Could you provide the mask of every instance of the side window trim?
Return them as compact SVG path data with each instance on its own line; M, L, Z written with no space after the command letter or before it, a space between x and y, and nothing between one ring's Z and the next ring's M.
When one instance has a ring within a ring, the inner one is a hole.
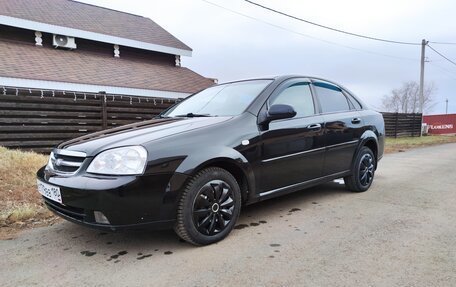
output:
M352 104L349 99L344 92L344 89L333 83L327 82L323 80L315 79L311 79L311 81L312 91L316 98L317 98L319 106L319 113L320 115L329 114L341 113L348 112L353 110L355 110L350 107L354 104ZM339 91L345 98L347 102L349 109L345 110L336 111L330 112L326 112L324 113L320 102L318 93L315 89L316 85L318 88L318 86L322 88L328 88L324 86L328 86L336 88L335 90Z

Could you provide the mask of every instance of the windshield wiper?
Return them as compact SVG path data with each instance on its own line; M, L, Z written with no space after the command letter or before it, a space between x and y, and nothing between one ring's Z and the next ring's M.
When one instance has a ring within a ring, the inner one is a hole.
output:
M172 117L162 115L159 115L155 116L155 118L170 118Z
M211 117L211 115L209 114L204 114L190 113L186 113L188 114L177 115L174 117Z

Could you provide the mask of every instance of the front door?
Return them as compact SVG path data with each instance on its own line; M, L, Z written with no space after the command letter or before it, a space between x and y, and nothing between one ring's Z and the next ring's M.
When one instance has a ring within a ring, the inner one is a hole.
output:
M262 149L262 157L260 167L260 172L259 191L261 193L320 177L322 172L324 153L323 124L324 125L323 117L316 114L314 99L310 87L310 81L294 79L283 84L270 98L267 107L276 104L286 104L292 106L298 114L294 118L274 121L269 124L269 129L261 133Z

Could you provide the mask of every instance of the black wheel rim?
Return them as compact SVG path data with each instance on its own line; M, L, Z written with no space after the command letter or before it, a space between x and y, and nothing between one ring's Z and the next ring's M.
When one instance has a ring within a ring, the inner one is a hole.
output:
M365 154L361 159L360 163L359 172L359 177L360 183L364 186L368 186L371 182L374 176L374 162L373 157L369 154Z
M205 184L199 191L194 201L192 213L193 213L193 221L197 230L204 235L215 235L225 230L231 221L234 213L235 203L232 188L225 182L221 180L214 180Z

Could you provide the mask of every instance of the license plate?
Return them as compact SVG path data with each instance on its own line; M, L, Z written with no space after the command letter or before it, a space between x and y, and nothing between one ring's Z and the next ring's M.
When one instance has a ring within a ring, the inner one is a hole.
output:
M39 180L37 180L37 182L38 192L44 196L45 197L57 202L62 203L61 193L60 192L60 188L56 186L51 185L43 182Z

